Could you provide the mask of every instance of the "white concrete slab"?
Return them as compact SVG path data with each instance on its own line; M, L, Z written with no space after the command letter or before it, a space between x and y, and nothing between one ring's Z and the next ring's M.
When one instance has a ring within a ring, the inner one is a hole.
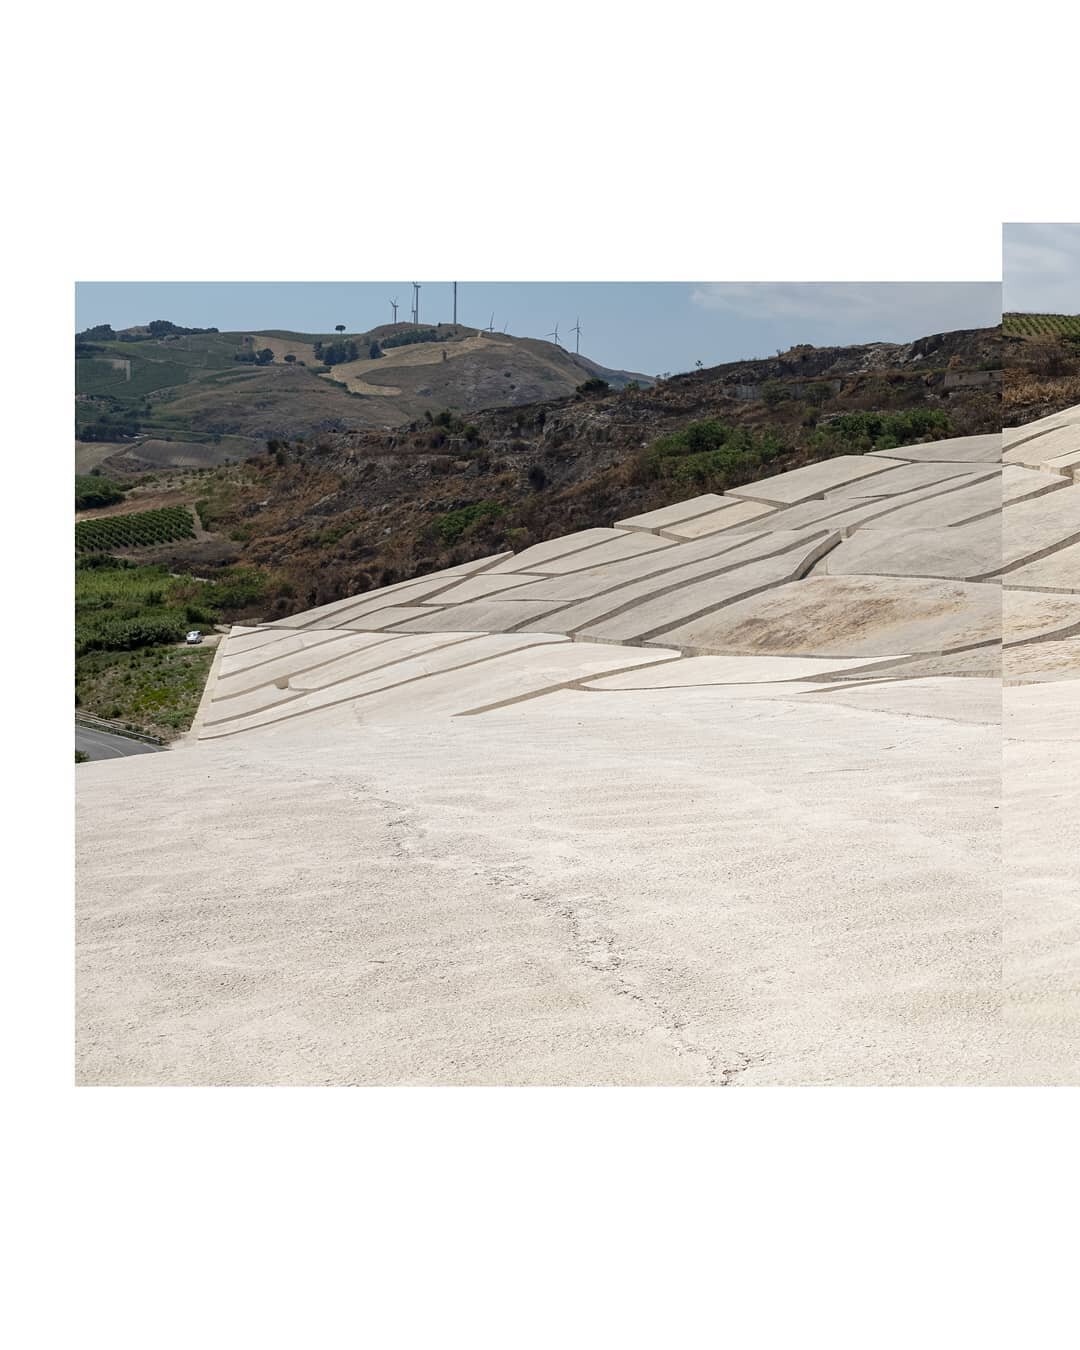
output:
M427 596L422 607L449 605L481 599L525 586L531 582L544 579L540 573L495 573L467 578L433 594Z
M1056 550L1080 541L1080 485L1073 485L1045 496L1011 504L1003 511L1002 545L1002 571L1006 575L1023 563L1033 562Z
M1002 502L1000 481L995 477L970 485L965 485L903 505L896 505L894 499L883 499L882 504L890 508L861 521L852 522L852 527L860 531L911 529L936 529L963 525L992 516L999 520Z
M973 463L999 463L1002 456L1002 441L1000 432L981 435L944 439L888 450L871 452L871 456L917 462L931 461Z
M740 501L733 498L720 509L689 521L667 527L659 531L662 537L678 541L691 540L719 532L737 525L743 525L773 513L777 509L765 503L750 501Z
M948 528L887 530L883 528L859 530L844 540L824 559L820 570L829 576L850 575L934 577L968 580L983 580L998 571L1001 563L1001 517L996 513L975 523Z
M689 623L679 624L657 633L655 642L706 655L713 652L856 656L885 656L894 652L935 653L999 640L1001 625L1001 589L994 585L895 577L833 577L817 575L752 596Z
M900 463L898 459L852 455L843 455L766 478L742 487L729 489L727 495L779 506L793 506L820 496L831 489L853 481L862 480Z
M828 492L825 497L856 498L891 496L956 481L976 482L993 477L997 470L991 465L975 467L961 463L924 462L903 464L871 477L842 485Z
M689 622L735 600L781 585L803 575L834 542L832 536L822 536L779 555L750 563L705 581L691 582L659 596L643 599L584 627L579 626L586 607L582 606L548 617L556 631L576 632L584 639L608 642L641 643L655 638L672 624Z
M1068 478L1060 474L1040 471L1016 464L1005 464L1002 474L1002 503L1006 504L1028 498L1041 496L1050 491L1058 490L1068 485Z
M718 601L732 593L732 588L723 581L727 574L735 575L734 590L743 594L749 584L757 585L762 578L786 578L808 565L806 558L818 556L827 545L827 535L795 534L765 536L745 546L664 573L612 588L591 586L583 598L553 609L534 621L549 631L573 633L592 629L592 625L621 616L620 629L635 622L639 611L655 602L667 604L666 598L689 587L705 585ZM747 568L765 567L765 571L748 574Z
M726 499L721 495L711 493L680 501L636 516L614 522L614 528L621 530L635 530L656 533L661 529L708 513L726 504Z
M780 551L815 531L778 532L707 536L664 552L650 554L547 578L509 593L506 598L516 600L554 600L565 601L590 599L624 585L655 577L658 587L665 584L669 575L701 563L703 569L700 575L707 575L713 566L720 569L734 565L740 561Z
M422 633L465 631L499 633L508 633L527 625L535 626L559 607L556 602L512 600L489 597L489 598L412 613L394 631Z
M680 688L694 686L717 686L782 685L786 687L800 681L813 682L822 677L842 672L865 671L869 678L875 678L878 666L903 658L899 656L868 661L861 659L783 657L744 655L713 655L682 658L658 667L601 677L589 682L585 687L598 690L613 689Z
M280 695L276 700L264 690L256 690L216 712L216 720L205 719L200 731L200 740L213 740L297 721L313 713L346 708L351 703L389 689L408 686L415 711L421 712L425 695L413 687L433 677L464 669L477 672L467 680L475 691L483 688L487 671L481 667L498 658L509 656L543 641L537 637L462 633L453 636L459 640L440 643L387 666L379 666L315 689L275 691ZM546 639L555 645L566 641L560 637Z
M628 532L604 527L596 527L536 544L519 553L508 556L489 569L496 573L509 572L548 571L547 564L554 560L626 537Z
M1080 543L1074 543L1048 553L1035 561L1015 568L1003 575L1002 582L1006 587L1045 592L1080 593Z

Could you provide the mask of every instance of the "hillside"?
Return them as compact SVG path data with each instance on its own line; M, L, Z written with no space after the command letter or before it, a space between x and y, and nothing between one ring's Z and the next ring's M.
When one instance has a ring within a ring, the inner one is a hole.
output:
M123 504L96 514L185 505L196 507L201 537L131 556L204 575L223 565L243 565L274 576L274 588L249 616L279 615L464 562L502 548L521 549L544 539L646 511L701 492L722 492L758 477L833 456L1000 429L1000 331L995 329L935 335L910 344L874 344L845 348L798 348L768 360L737 362L665 380L654 386L564 396L514 408L491 408L471 415L429 414L393 429L274 439L241 464L163 475L134 489Z
M648 377L606 369L549 342L447 325L428 327L400 323L356 334L306 334L275 330L248 333L207 331L89 330L76 340L76 453L79 472L108 460L114 471L205 467L243 459L270 439L395 427L444 408L469 415L480 408L517 405L570 395L583 381L598 375L617 388Z
M1005 363L1004 407L1006 419L1011 425L1023 425L1053 414L1080 401L1080 315L1011 312L1003 316Z

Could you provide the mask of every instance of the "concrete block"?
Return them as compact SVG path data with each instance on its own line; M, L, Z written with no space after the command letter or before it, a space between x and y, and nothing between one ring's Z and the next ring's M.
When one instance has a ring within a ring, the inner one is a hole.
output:
M792 470L740 487L730 489L727 495L779 506L794 506L823 495L829 490L850 482L867 478L899 464L900 460L856 455L842 455L831 459Z
M915 462L935 461L940 462L984 463L999 463L1002 456L1002 440L1000 432L966 437L950 438L882 451L871 452L870 458L887 458Z
M710 583L710 592L720 597L726 594L722 578L729 573L739 573L740 585L745 585L745 569L769 561L768 576L787 576L793 568L798 568L809 550L817 557L824 547L827 536L823 534L794 534L764 536L744 546L666 572L614 587L597 588L594 583L583 597L564 607L560 606L544 614L538 620L547 631L575 633L630 610L635 614L644 605L682 591L687 586ZM619 621L621 626L634 621L632 616Z
M1002 575L1007 574L1022 564L1036 561L1051 552L1080 541L1080 485L1071 485L1045 496L1009 504L1003 511L1002 546Z
M688 623L675 625L656 634L654 641L693 653L729 652L830 656L884 656L896 653L936 653L1000 640L1002 591L995 585L899 577L815 576L767 590Z
M841 542L824 560L821 570L830 576L857 575L933 577L966 580L984 579L998 570L1001 558L1001 522L996 513L975 523L948 528L891 530L880 528L860 530Z
M549 569L548 564L557 559L580 554L589 549L633 536L624 531L602 527L595 527L536 544L495 564L490 570L496 573L537 571L546 573ZM660 541L653 539L652 546L659 546ZM581 566L589 565L582 561Z
M659 532L662 537L679 541L691 540L726 530L736 525L744 525L774 512L776 508L765 503L732 498L720 509L692 520L665 528Z
M1063 475L1053 472L1045 472L1015 464L1009 463L1004 466L1002 474L1002 505L1032 497L1042 496L1047 492L1060 489L1068 485L1069 479Z
M926 496L903 505L895 505L895 499L881 499L888 508L863 521L851 523L851 527L863 531L910 529L926 529L959 526L988 517L1000 518L1001 508L1001 484L995 476L969 485L963 480L951 480L947 491Z
M664 528L708 513L725 505L727 500L721 495L709 493L668 505L639 515L614 522L614 528L621 530L634 530L655 533Z
M1002 576L1002 582L1008 588L1019 588L1032 591L1070 593L1080 593L1080 543L1075 543L1050 552L1030 563L1016 567Z
M781 554L731 570L705 581L690 582L661 595L633 602L602 620L578 627L587 606L579 606L549 617L548 622L588 640L641 643L654 638L673 624L686 623L742 598L801 577L835 541L833 536L825 535L808 541Z
M826 498L856 498L893 497L923 488L930 488L955 481L977 482L994 476L997 471L993 465L975 467L962 463L923 462L903 464L871 477L844 484L827 492Z

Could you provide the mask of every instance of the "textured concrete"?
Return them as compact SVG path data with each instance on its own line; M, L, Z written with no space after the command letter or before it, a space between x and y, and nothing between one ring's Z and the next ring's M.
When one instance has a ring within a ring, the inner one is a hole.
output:
M1001 524L999 514L994 514L974 523L943 529L861 529L843 541L825 559L822 570L829 575L880 575L930 577L970 580L985 578L998 570L1001 556Z
M666 542L644 533L597 528L541 543L496 563L491 570L495 572L560 572L667 547Z
M723 508L680 524L667 527L660 532L663 537L675 540L690 540L728 529L733 526L755 521L773 512L776 508L764 503L749 501L742 501L732 498Z
M656 642L702 653L721 651L802 655L881 656L899 653L931 653L996 641L1000 634L1000 590L997 586L911 578L811 576L804 581L777 587L703 617L659 632Z
M1031 1047L1032 1062L1018 1061L1018 1081L1034 1084L1049 1082L1080 1083L1080 887L1080 851L1073 846L1074 825L1080 806L1080 787L1076 768L1080 745L1080 680L1075 679L1004 690L1003 827L1008 844L1004 857L1005 940L1004 947L1005 1020L1019 1048Z
M1002 438L1000 433L946 439L878 452L872 452L869 458L876 457L916 462L931 461L969 463L996 463L1002 460Z
M1014 568L1004 575L1003 581L1006 586L1038 590L1065 592L1080 592L1080 543L1074 543L1046 554L1033 562Z
M953 480L943 485L947 490L904 505L887 504L892 508L853 524L861 530L935 529L963 525L992 516L998 519L1002 506L1002 489L997 477L971 484L968 480Z
M961 463L926 462L902 464L884 472L843 485L828 492L827 497L859 498L872 497L894 497L906 492L948 484L979 482L991 477L998 471L991 465L975 467Z
M656 534L665 527L705 515L728 504L730 500L721 495L709 493L615 522L615 528L625 530L639 530Z
M1042 496L1045 492L1056 490L1066 486L1069 480L1060 474L1032 469L1016 464L1005 464L1002 473L1002 501L1004 505L1030 497Z
M822 495L832 488L855 481L861 481L900 461L867 456L844 455L760 480L747 486L731 489L729 495L780 506L792 506Z
M1080 484L1047 495L1010 504L1003 512L1002 539L1002 571L1005 575L1021 564L1033 562L1068 545L1080 542Z
M996 893L982 881L999 867L996 804L1000 739L993 727L817 704L812 697L734 700L713 689L561 693L471 717L355 723L81 769L78 1080L83 1083L264 1084L918 1084L1008 1082L1015 1069L1000 1030L1000 914ZM139 829L118 828L117 806L129 796L139 802Z
M1076 1084L1080 883L1071 827L1080 812L1080 629L1076 489L1067 475L1040 470L1048 434L1078 424L1078 408L1008 438L1027 458L999 473L1000 437L960 438L809 466L718 498L668 504L658 512L352 597L223 639L189 741L176 752L79 767L78 1082L108 1084ZM945 567L961 576L1004 569L1000 585L922 576Z

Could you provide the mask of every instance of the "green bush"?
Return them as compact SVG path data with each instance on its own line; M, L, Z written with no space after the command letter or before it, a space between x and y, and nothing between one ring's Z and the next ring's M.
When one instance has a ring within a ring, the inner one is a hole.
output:
M469 529L482 521L496 518L504 514L504 508L495 501L488 500L475 503L436 517L433 524L436 535L445 546L454 543Z
M643 455L645 477L666 479L684 486L711 484L721 489L748 481L765 465L783 451L784 446L773 432L756 433L746 428L734 428L712 418L691 424L654 442Z
M93 509L114 504L124 500L125 494L121 487L107 478L94 474L89 475L75 475L75 510Z
M939 409L918 408L910 410L885 413L875 412L851 412L836 416L820 427L811 441L812 448L833 453L864 453L871 450L891 449L947 435L952 429L947 413Z

